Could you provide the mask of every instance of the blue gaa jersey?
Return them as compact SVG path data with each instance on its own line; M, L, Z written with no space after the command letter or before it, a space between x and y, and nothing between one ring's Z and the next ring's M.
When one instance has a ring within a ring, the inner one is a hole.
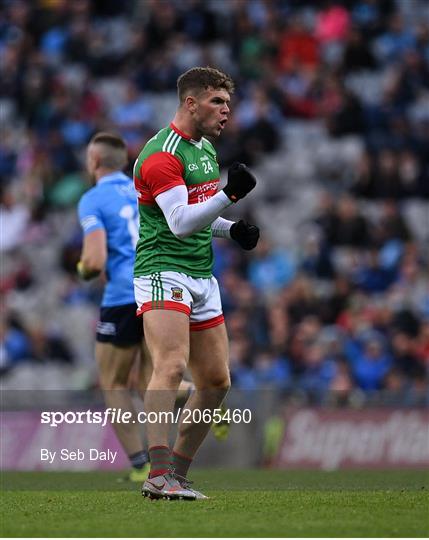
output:
M134 268L135 250L138 238L138 220L137 197L132 180L122 172L118 171L102 177L98 180L97 184L83 195L78 206L79 219L85 236L98 229L104 229L107 237L107 257L106 270L107 284L105 288L101 306L105 307L122 305L134 303L133 272Z

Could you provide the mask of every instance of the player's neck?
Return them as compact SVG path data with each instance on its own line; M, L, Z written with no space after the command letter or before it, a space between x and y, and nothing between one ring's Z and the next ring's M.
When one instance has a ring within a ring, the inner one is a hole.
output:
M115 169L107 168L103 167L99 167L94 173L96 181L97 182L103 177L118 171Z
M178 110L172 121L172 123L176 128L187 136L194 140L199 141L203 135L203 134L199 132L196 128L192 120L189 116Z

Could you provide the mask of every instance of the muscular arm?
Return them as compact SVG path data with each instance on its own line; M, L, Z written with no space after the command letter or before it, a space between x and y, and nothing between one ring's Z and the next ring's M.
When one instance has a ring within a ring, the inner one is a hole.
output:
M157 195L155 199L163 213L170 229L177 238L185 238L202 229L215 221L226 208L232 204L231 201L222 190L209 199L203 202L190 205L188 203L188 192L185 185L178 185Z
M81 256L79 264L79 273L82 278L88 280L97 277L104 269L107 258L107 249L106 234L104 229L97 229L84 236Z

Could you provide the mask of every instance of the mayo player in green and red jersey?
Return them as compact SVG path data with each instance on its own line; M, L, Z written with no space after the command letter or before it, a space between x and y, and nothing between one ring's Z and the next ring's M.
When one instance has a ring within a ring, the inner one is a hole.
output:
M190 411L212 411L220 407L230 385L228 362L228 342L217 281L212 274L213 257L212 236L232 238L245 249L255 248L259 237L259 229L240 220L237 224L219 217L225 209L248 194L256 186L256 179L244 164L235 164L229 169L227 185L219 192L219 168L213 146L205 137L219 137L228 119L230 95L235 88L229 76L214 68L192 68L178 78L179 105L172 123L160 131L145 145L134 166L134 179L139 201L140 225L134 272L134 287L138 313L142 314L146 342L152 358L153 370L145 398L145 412L161 420L146 425L151 465L150 474L142 489L143 495L156 498L206 498L201 493L190 488L187 473L193 458L210 428L210 418L203 422L198 414L183 414L173 449L169 447L169 424L162 420L162 413L172 413L177 391L186 367L190 369L196 389L184 407Z

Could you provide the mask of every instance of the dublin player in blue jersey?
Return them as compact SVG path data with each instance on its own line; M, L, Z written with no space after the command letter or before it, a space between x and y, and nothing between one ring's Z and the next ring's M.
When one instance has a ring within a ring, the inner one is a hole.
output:
M79 219L84 233L82 252L78 267L80 277L87 280L98 276L104 272L106 281L97 328L95 354L99 369L101 387L108 407L116 407L136 414L128 386L130 373L140 352L139 373L137 387L142 398L151 369L150 360L144 345L141 322L136 315L133 284L133 269L136 243L138 238L138 218L136 196L132 180L122 172L127 163L127 151L125 143L120 137L107 133L97 133L88 144L86 166L94 186L83 195L78 206ZM144 481L148 470L148 458L143 445L139 423L114 424L115 431L132 464L130 479L136 481Z

